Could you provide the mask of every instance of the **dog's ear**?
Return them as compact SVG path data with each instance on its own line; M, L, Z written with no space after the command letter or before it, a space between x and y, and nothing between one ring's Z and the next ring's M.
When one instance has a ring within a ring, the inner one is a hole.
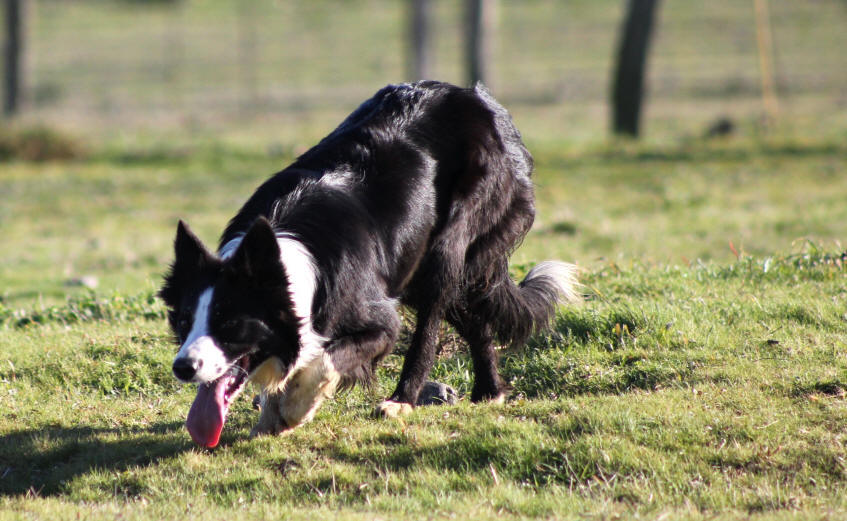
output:
M232 259L232 265L240 276L245 277L254 284L261 286L287 286L287 279L284 268L280 258L280 250L275 232L266 217L259 217L253 224L244 236Z
M175 267L185 267L191 269L199 269L205 267L213 257L195 234L190 229L187 224L180 220L178 224L176 236L174 243L175 255Z
M214 262L214 257L206 248L199 239L190 229L181 219L178 224L174 245L175 259L165 277L164 285L158 294L168 306L176 306L179 296L180 281L184 281L190 278Z

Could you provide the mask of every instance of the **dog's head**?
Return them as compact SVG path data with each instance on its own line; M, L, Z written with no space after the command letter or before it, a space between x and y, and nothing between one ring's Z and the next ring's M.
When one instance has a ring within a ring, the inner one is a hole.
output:
M208 447L217 445L229 406L245 386L249 378L267 361L278 366L277 373L283 374L296 360L300 346L301 317L297 315L276 235L267 220L259 218L242 238L219 256L211 254L183 222L179 222L175 242L175 259L159 294L168 307L168 320L180 347L173 364L174 375L181 381L199 384L197 396L189 412L186 424L192 437L198 444Z

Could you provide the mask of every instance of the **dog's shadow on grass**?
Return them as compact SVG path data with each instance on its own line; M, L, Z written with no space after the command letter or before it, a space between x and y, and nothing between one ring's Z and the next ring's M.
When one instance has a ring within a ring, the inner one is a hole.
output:
M72 427L50 426L14 431L0 437L0 496L6 496L23 494L43 496L60 495L69 491L67 487L75 478L97 471L114 474L130 468L145 467L192 449L193 445L183 434L183 422L164 422L136 429L101 428L85 426Z

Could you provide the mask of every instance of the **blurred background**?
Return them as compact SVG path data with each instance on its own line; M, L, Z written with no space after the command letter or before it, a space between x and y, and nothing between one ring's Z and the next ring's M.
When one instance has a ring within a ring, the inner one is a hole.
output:
M115 132L165 132L237 135L273 132L284 142L288 131L310 139L324 134L344 115L383 85L426 77L464 84L480 77L513 113L529 141L597 141L612 131L612 92L623 47L637 48L625 59L638 61L639 38L646 38L644 105L639 128L642 137L655 140L737 132L758 133L766 122L782 132L841 132L847 125L847 4L845 0L662 0L314 0L306 2L279 0L226 1L222 0L4 0L6 12L5 80L7 120L39 124L77 134L113 136ZM472 51L474 8L481 33ZM626 17L637 16L632 34L626 35ZM10 80L17 85L16 99L9 105ZM13 28L9 10L17 10L17 29ZM14 79L9 64L18 63ZM478 64L469 56L477 51Z
M545 258L566 259L601 271L606 262L729 262L749 255L792 255L814 250L842 253L847 224L847 0L273 0L3 0L3 112L0 131L0 306L63 301L66 295L96 287L100 291L153 292L172 257L172 239L177 219L186 219L203 240L213 245L225 224L261 182L327 134L360 103L386 84L431 77L464 85L481 79L512 115L534 157L538 213L533 230L511 260L517 268Z

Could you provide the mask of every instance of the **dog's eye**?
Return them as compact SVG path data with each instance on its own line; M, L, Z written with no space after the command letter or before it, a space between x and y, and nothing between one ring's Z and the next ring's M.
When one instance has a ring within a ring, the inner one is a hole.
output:
M176 324L178 330L182 331L186 329L190 326L190 322L188 318L186 317L179 317Z
M216 337L222 341L229 343L239 343L244 341L244 323L239 320L231 319L219 324L215 331Z
M232 332L238 329L241 325L240 321L236 320L228 320L221 325L221 329L227 331Z

